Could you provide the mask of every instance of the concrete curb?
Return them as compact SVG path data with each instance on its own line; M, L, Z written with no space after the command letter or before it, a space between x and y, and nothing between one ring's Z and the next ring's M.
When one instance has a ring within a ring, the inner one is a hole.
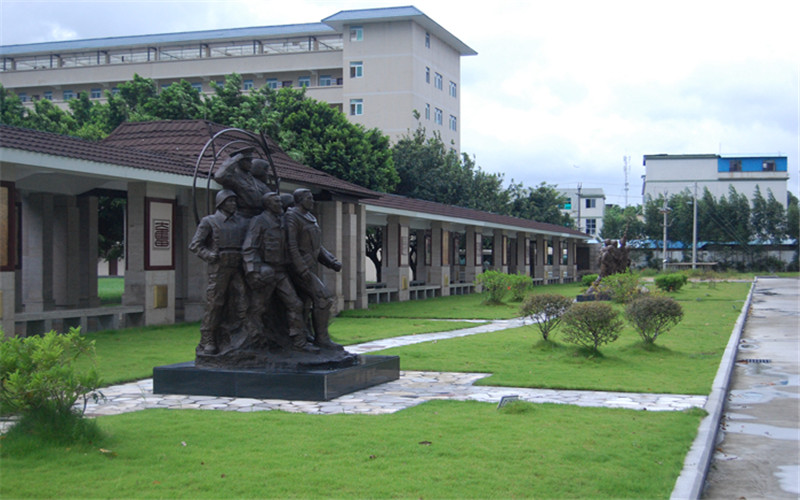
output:
M712 385L712 389L704 408L709 413L700 423L697 435L685 459L683 468L677 480L671 495L671 500L696 500L700 498L704 487L707 474L716 445L718 431L728 392L732 373L738 351L738 347L751 304L754 291L759 278L755 278L752 284L745 303L735 324L730 338L720 363L719 369Z

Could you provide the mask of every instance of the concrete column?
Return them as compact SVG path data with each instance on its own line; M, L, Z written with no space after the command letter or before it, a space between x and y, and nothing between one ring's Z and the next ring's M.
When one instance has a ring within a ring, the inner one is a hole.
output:
M366 309L368 306L368 296L366 287L367 267L369 265L366 258L366 237L367 221L366 206L361 204L356 204L354 208L356 219L356 234L355 238L356 250L356 294L354 308L359 309Z
M45 193L32 193L26 196L22 195L22 223L23 229L22 268L22 298L25 312L39 312L52 309L54 304L53 297L53 261L52 257L53 239L52 223L53 219L53 195Z
M388 216L386 229L383 239L384 243L382 263L383 267L382 277L388 288L394 288L398 290L398 300L403 301L409 300L409 285L410 273L408 265L408 249L409 229L407 217Z
M530 276L529 258L530 246L530 241L527 234L523 232L517 232L516 239L516 244L514 248L515 258L515 267L514 272L528 276Z
M325 201L316 203L318 222L322 229L322 245L338 259L343 262L342 226L343 222L342 213L342 201ZM318 269L320 277L331 292L335 294L336 299L334 315L344 309L344 301L342 272L338 273L319 264Z
M465 273L464 281L470 283L474 281L478 274L482 273L482 234L479 229L474 226L467 226L465 230L466 250Z
M493 256L493 270L504 273L508 273L507 252L507 241L502 230L496 228L493 232L492 254Z
M5 337L15 336L15 299L16 279L14 271L4 271L0 273L0 326Z
M545 239L542 235L537 235L532 243L535 247L533 268L534 272L533 278L537 279L546 279L545 271L546 253L546 248Z
M142 182L128 183L128 199L126 229L127 259L126 258L125 290L123 297L123 305L144 305L144 325L171 324L175 322L175 269L145 269L146 254L149 250L145 244L146 233L148 226L146 219L146 202L148 197L171 200L176 196L174 187ZM173 238L172 245L176 244ZM163 297L167 300L158 300ZM173 234L175 221L173 221Z
M101 304L98 295L98 282L97 265L99 252L98 245L98 197L83 196L78 198L79 224L79 235L80 246L78 251L79 271L78 279L79 283L79 307L97 307Z
M441 296L448 296L450 293L450 272L451 242L449 226L441 222L437 221L431 223L431 251L432 261L428 273L427 284L441 287Z
M342 253L340 259L343 265L342 273L342 286L344 309L355 309L357 304L359 277L359 269L363 267L363 251L361 251L365 244L364 238L359 239L357 205L353 203L342 203L342 231L341 235L342 245Z
M52 256L53 260L53 295L55 306L61 308L76 308L78 304L80 287L79 278L79 215L75 197L59 195L54 197L54 208L52 224L53 242Z

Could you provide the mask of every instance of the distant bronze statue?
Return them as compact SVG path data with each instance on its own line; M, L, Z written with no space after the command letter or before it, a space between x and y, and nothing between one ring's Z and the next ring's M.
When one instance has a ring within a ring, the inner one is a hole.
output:
M237 197L235 193L224 188L216 196L216 212L202 219L190 244L189 249L208 264L208 286L206 292L207 305L201 324L201 339L197 349L198 354L212 354L217 353L222 334L220 330L224 311L233 311L235 315L234 322L244 320L247 310L247 294L243 279L241 250L247 227L246 221L237 214Z
M299 293L305 297L310 306L313 331L315 344L321 347L341 349L340 345L333 342L329 336L328 327L334 296L318 276L316 271L318 263L338 272L343 266L321 243L322 231L311 211L314 207L313 195L309 190L300 188L294 191L294 207L288 209L286 216L288 247L294 281Z
M624 237L618 241L607 239L604 242L604 247L600 250L599 261L600 266L599 275L599 279L614 274L625 272L630 266L629 250L626 244L626 238Z

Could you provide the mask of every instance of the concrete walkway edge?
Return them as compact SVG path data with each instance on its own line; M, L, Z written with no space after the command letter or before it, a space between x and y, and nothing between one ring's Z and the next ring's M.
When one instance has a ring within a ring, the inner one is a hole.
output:
M758 277L753 282L723 355L707 401L704 409L709 413L701 422L698 429L698 433L685 459L683 468L677 480L670 498L674 500L696 500L701 497L711 461L716 447L717 436L731 380L732 373L736 358L741 337L752 301Z

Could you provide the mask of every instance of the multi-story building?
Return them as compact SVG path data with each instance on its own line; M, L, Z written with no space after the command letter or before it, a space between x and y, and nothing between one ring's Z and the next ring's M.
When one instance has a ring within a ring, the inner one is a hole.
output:
M602 188L580 188L576 189L565 188L557 190L568 199L564 205L560 207L562 212L568 214L575 222L575 227L586 234L597 237L602 229L603 219L605 208L605 196Z
M106 91L114 92L119 84L131 80L134 74L153 79L161 88L184 79L202 93L213 93L212 82L223 83L227 75L237 73L242 76L244 91L262 87L306 87L308 96L329 103L344 112L352 122L380 129L394 140L418 126L416 114L428 133L439 132L443 141L460 151L460 57L477 53L419 10L411 6L403 7L341 11L316 23L118 37L1 46L0 83L28 103L38 99L49 99L61 105L85 91L92 99L103 100Z
M693 194L696 186L698 196L702 196L706 187L717 200L723 195L728 196L730 185L739 193L751 200L757 185L763 196L767 197L767 192L771 191L775 198L786 206L787 202L787 183L789 176L786 156L722 156L714 154L679 155L657 154L644 156L645 172L643 190L643 197L657 198L661 195L674 195L687 189Z

